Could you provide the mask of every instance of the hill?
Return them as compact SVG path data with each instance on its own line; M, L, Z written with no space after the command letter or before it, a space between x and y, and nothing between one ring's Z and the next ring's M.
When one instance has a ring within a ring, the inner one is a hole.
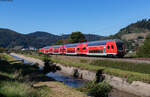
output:
M52 34L47 32L40 31L32 32L34 33L25 34L21 34L18 32L8 29L0 28L0 47L15 48L13 47L19 46L27 48L30 47L40 48L41 47L54 44L59 40L66 39L71 35L69 34L65 34L61 36ZM113 35L107 37L91 34L84 34L88 42L89 41L93 41L107 39L111 39L118 38L125 41L127 49L130 50L134 51L139 48L138 47L142 45L145 39L150 33L150 20L144 19L131 24L126 27L122 28L119 32Z
M20 41L19 43L20 39L24 38L25 37L21 34L9 29L5 29L1 28L0 31L0 46L3 47L12 47L14 45L20 45Z
M85 37L87 41L94 41L102 39L104 36L97 35L93 34L84 34ZM66 34L61 36L62 39L66 39L69 38L70 34Z
M128 26L121 29L120 30L119 32L114 35L112 35L108 37L107 36L107 40L109 37L109 39L114 38L118 38L125 41L125 42L127 46L126 46L128 50L136 51L134 50L138 49L138 47L142 45L148 34L149 36L150 32L150 19L146 20L148 19L144 19L139 21L138 21L135 23L133 23L129 25Z
M69 36L69 34L64 35L62 36L56 35L46 32L41 31L37 31L32 33L26 34L21 34L15 31L8 29L0 28L0 47L8 48L23 47L25 48L32 47L38 48L49 45L54 44L59 40L68 38ZM99 39L103 37L104 36L102 36L91 34L85 34L86 39L89 41L101 40Z

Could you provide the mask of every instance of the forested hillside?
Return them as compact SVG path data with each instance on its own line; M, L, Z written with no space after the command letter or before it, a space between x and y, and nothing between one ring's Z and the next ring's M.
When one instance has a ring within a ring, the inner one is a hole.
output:
M61 36L57 35L56 35L46 32L39 31L27 34L21 34L15 31L8 29L0 28L0 47L9 48L13 48L17 46L21 46L25 48L32 47L38 48L49 45L55 44L58 40L66 39L71 35L69 34ZM96 35L92 34L84 34L87 40L87 41L91 41L100 40L103 36Z

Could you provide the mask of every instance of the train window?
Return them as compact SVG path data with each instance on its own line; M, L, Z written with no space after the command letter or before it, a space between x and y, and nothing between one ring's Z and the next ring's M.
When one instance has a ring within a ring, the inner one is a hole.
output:
M79 48L76 49L79 50Z
M111 48L114 49L114 47L115 46L111 45Z
M103 50L89 50L89 53L103 53Z
M75 51L68 50L67 53L75 53Z
M58 51L54 51L54 53L58 53Z
M86 50L86 47L83 47L82 50Z
M107 48L110 49L110 46L108 44Z

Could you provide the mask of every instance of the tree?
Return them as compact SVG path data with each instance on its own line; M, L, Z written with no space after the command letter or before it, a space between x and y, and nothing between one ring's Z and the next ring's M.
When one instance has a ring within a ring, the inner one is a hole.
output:
M146 38L146 40L145 40L143 45L138 49L137 54L139 57L150 57L150 49L149 51L150 47L150 36L149 34Z
M72 33L69 37L69 38L62 40L58 40L56 43L56 45L68 44L75 43L86 42L87 41L85 37L82 33L83 32L72 32Z
M57 65L53 63L51 59L51 56L46 54L44 56L44 61L43 59L44 63L43 72L45 74L50 72L54 72L53 73L60 70L62 69L58 66L55 66Z
M70 34L70 39L72 40L72 44L73 43L86 42L87 41L85 37L82 33L83 32L72 32L71 36Z
M60 40L57 41L56 44L53 45L60 45L67 44L71 44L72 42L72 41L69 37L68 39Z
M58 40L56 43L56 45L62 45L64 40Z

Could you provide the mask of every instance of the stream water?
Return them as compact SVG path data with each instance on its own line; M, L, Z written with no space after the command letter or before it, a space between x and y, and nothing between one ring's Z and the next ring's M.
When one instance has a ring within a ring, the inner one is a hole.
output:
M50 72L51 73L47 73L46 76L50 77L58 81L62 82L66 85L76 88L78 88L82 86L86 85L86 81L74 78L74 77L63 74L59 72L54 73ZM138 96L137 96L124 92L114 89L113 88L112 92L111 92L109 97L140 97ZM10 55L13 57L18 60L23 60L23 59L16 56ZM33 63L29 61L25 60L24 59L24 63L31 63L29 64L33 65ZM39 69L42 69L42 67L39 67Z
M77 79L73 78L75 77L65 75L60 73L60 72L53 73L51 72L49 73L47 73L46 76L50 77L58 81L62 82L66 85L76 88L77 88L81 87L85 85L85 81ZM18 60L23 60L23 59L16 56L10 55L13 57ZM24 63L31 63L29 64L33 65L33 63L29 61L25 60L24 59ZM42 68L43 67L39 67L40 71Z

